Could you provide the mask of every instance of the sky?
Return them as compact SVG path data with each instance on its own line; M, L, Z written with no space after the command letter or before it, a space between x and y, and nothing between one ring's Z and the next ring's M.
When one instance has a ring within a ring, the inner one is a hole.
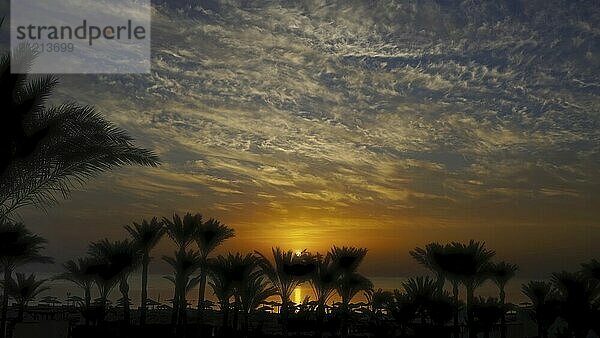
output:
M146 218L191 212L218 219L235 229L237 234L221 251L267 251L273 246L324 252L334 244L367 247L370 253L361 271L373 276L400 276L424 272L408 255L409 249L431 242L481 240L497 252L497 257L521 265L520 276L542 278L559 269L577 270L578 264L600 255L600 24L600 1L432 1L180 1L155 2L152 21L152 73L145 75L64 75L52 103L71 101L93 105L115 124L129 131L139 145L157 151L163 162L159 168L125 168L105 173L74 191L71 199L45 211L29 208L19 212L23 223L49 240L47 252L60 262L85 253L88 241L106 238L124 238L123 225ZM173 249L165 240L153 255L157 258ZM156 270L167 269L157 259Z

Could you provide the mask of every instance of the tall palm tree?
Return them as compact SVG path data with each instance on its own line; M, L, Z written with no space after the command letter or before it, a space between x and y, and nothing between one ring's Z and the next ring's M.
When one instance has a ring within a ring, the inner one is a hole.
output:
M173 262L179 259L189 258L186 250L194 241L199 228L202 226L202 215L198 213L193 215L190 213L186 213L183 218L176 214L172 215L172 219L163 218L166 234L176 245L178 249L174 257L170 258ZM175 273L174 278L178 278L175 282L174 307L172 320L175 325L187 319L185 310L187 302L186 303L184 292L186 281L191 276L186 276L182 273ZM201 260L200 253L194 251L194 253L199 255ZM194 271L200 267L199 265ZM175 264L174 268L177 271Z
M283 335L287 337L287 326L290 310L292 303L290 298L293 291L303 282L309 279L315 268L315 264L312 256L306 254L296 255L292 250L284 251L277 247L272 249L272 253L274 261L273 263L260 252L255 252L260 258L258 262L260 268L265 275L276 289L277 293L281 300L281 309L280 313L281 317Z
M460 334L459 325L459 286L463 277L462 273L463 267L463 256L456 253L462 250L455 245L451 244L442 245L437 243L431 243L426 245L423 249L418 247L409 253L415 260L429 269L436 275L438 291L442 293L445 280L449 280L452 286L452 293L455 305L453 319L454 337L458 338Z
M445 268L445 245L434 242L428 244L423 248L417 247L413 250L409 251L409 254L419 263L434 273L437 279L437 287L440 293L442 292L448 272Z
M445 259L453 264L452 269L452 273L458 278L465 287L467 296L466 301L467 321L469 325L469 338L476 338L476 332L474 328L473 314L471 310L471 305L474 299L474 293L477 287L479 287L488 276L489 270L488 264L491 258L495 255L494 251L485 248L485 243L471 240L468 244L453 242L446 246Z
M412 300L416 306L416 314L421 320L421 324L425 324L429 314L430 305L435 295L438 294L438 288L437 281L435 281L428 276L423 277L419 276L420 277L412 277L407 279L402 285L406 293Z
M479 326L483 331L483 338L490 338L490 332L494 325L500 320L502 316L506 311L506 305L502 304L497 298L489 298L485 299L481 297L473 298L473 302L471 305L473 314L477 318L477 322ZM471 330L475 330L472 327Z
M317 302L316 313L318 335L322 336L323 323L325 316L325 310L326 304L333 295L338 285L338 281L341 275L341 271L337 266L333 264L331 253L328 253L324 256L317 253L315 256L315 267L314 271L311 275L309 281Z
M219 307L222 314L222 329L225 330L228 328L229 319L230 301L234 294L234 290L235 286L231 270L232 270L232 261L224 256L220 255L215 258L209 260L210 268L208 271L210 276L210 280L208 283L212 289L214 294L218 301Z
M399 326L400 330L400 337L405 337L408 327L412 323L416 316L417 311L417 307L416 303L410 295L397 289L393 291L394 296L392 300L388 306L388 310L391 315Z
M84 290L84 300L85 308L89 308L91 304L91 288L94 281L94 275L89 269L94 263L93 259L90 257L76 259L78 260L69 260L63 264L64 272L54 277L54 279L61 279L70 281Z
M192 215L191 213L187 213L182 219L177 213L173 215L171 220L167 218L162 218L165 225L166 235L176 244L178 251L182 252L186 250L190 244L194 242L198 230L202 225L202 215L198 214Z
M201 266L202 262L202 258L199 252L194 250L184 250L177 250L172 257L167 256L163 256L163 260L171 266L174 272L172 276L167 276L165 277L173 282L175 286L173 304L172 324L179 326L186 323L187 321L186 313L187 305L186 297L188 286L193 285L197 285L196 281L190 284L191 277Z
M97 242L92 242L89 247L89 254L101 264L102 269L102 273L98 275L102 290L101 295L102 304L105 304L109 293L118 283L123 300L123 320L127 326L130 322L130 304L128 279L130 274L139 266L140 260L140 252L136 246L128 239L112 242L107 239L104 239Z
M558 292L551 283L543 281L531 281L527 284L522 284L522 292L528 297L532 304L532 310L531 317L538 327L538 338L548 338L548 329L554 322L558 314L557 308Z
M225 257L220 255L215 261L218 272L217 280L224 278L225 284L221 280L222 285L226 285L229 281L230 291L235 299L235 309L233 323L233 328L237 330L237 314L241 311L242 317L242 331L246 336L249 322L249 317L259 304L267 298L275 294L276 290L268 281L258 266L258 260L257 256L250 254L242 255L238 253L234 255L230 253ZM227 308L227 291L219 293L226 295L220 298L220 302L222 302L225 309ZM228 276L221 276L225 274Z
M0 119L0 220L10 216L19 208L27 205L44 206L55 203L58 196L67 197L72 186L82 183L97 174L115 167L134 164L148 166L157 166L158 157L150 151L134 146L132 138L124 131L106 120L91 107L69 103L47 107L47 101L58 83L57 78L51 75L31 79L25 74L34 57L28 47L19 47L14 52L11 65L11 58L8 54L0 57L0 105L2 113ZM22 74L11 73L11 68L23 70Z
M141 297L140 320L140 325L145 325L147 310L147 299L148 267L152 258L150 255L151 250L156 246L164 234L165 230L162 222L158 221L156 217L155 217L148 221L144 219L140 224L135 222L131 225L126 225L125 228L131 236L134 243L142 253L141 262L142 267L141 284Z
M600 288L597 281L588 279L582 272L569 272L563 271L552 275L552 282L559 293L559 315L567 322L569 331L576 337L582 337L586 336L589 330L593 329L600 312Z
M259 306L270 297L276 295L277 291L276 289L263 274L262 271L254 271L247 275L237 288L241 304L241 308L243 315L242 329L246 337L248 334L249 322L252 315Z
M2 221L0 223L0 266L4 274L4 285L9 285L12 275L15 268L29 263L50 263L53 261L50 257L42 256L40 253L45 247L46 240L39 236L32 233L21 223L13 223ZM4 294L2 304L2 310L0 328L0 338L5 338L8 303L8 288L4 288Z
M195 234L195 240L199 248L203 260L200 272L198 303L198 320L201 325L204 319L205 299L206 281L208 264L207 264L209 255L219 246L228 239L235 237L235 231L225 225L214 219L209 219L208 221L201 223Z
M43 279L38 281L33 273L27 277L21 273L16 273L16 280L11 278L8 284L3 286L8 289L8 295L17 301L18 309L18 316L17 321L21 322L23 319L24 312L28 303L34 300L41 293L50 289L49 287L43 285L47 280Z
M588 263L586 263L582 264L582 272L587 278L594 279L598 281L600 281L600 261L596 260L597 259L593 259Z
M506 285L515 275L518 270L518 266L514 264L505 262L499 262L497 263L492 263L489 265L489 269L491 280L495 283L499 290L499 299L501 304L503 308L505 308L506 302L505 297L506 299L505 289ZM501 338L506 338L506 317L504 313L501 318Z
M342 338L348 335L348 318L350 314L350 310L349 305L351 300L358 292L367 290L373 287L372 283L368 279L357 272L358 268L366 256L368 251L366 248L346 247L341 247L333 246L330 252L333 265L340 271L340 275L336 289L341 298L342 328Z

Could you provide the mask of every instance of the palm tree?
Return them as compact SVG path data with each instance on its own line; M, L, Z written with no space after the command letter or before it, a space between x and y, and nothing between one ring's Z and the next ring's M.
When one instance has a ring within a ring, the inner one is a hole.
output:
M230 300L233 296L235 302L234 323L233 328L236 329L237 325L236 315L238 311L242 313L242 330L245 337L248 331L249 318L257 307L268 298L276 294L277 290L271 284L259 267L259 262L258 257L252 254L242 255L238 253L234 255L230 253L226 256L220 255L209 261L210 267L209 272L211 279L209 284L218 300L220 309L223 315L223 321L222 328L227 331L229 320Z
M559 315L567 322L569 331L576 337L582 337L586 336L589 330L593 328L600 312L600 288L597 281L588 279L584 274L577 272L574 273L563 271L552 275L552 282L559 293Z
M317 302L316 313L318 335L322 336L323 323L325 316L325 306L336 290L341 273L341 270L336 267L333 263L331 253L328 253L324 256L317 253L315 256L315 267L314 271L311 275L309 281Z
M17 321L22 322L25 309L28 303L32 301L41 293L50 289L49 287L43 285L47 280L36 280L34 273L27 277L21 273L16 273L16 280L11 278L8 284L3 286L8 289L8 294L17 302L18 308L18 316Z
M514 264L505 262L499 262L497 263L491 263L489 266L490 275L492 280L497 286L499 290L499 300L503 307L506 305L505 296L506 298L505 289L506 285L515 275L518 269L518 266ZM504 313L501 318L501 338L506 338L506 317Z
M500 320L502 316L506 311L506 305L502 304L497 298L489 298L485 299L480 297L474 299L471 305L473 314L477 318L477 322L483 331L484 338L489 338L492 327ZM469 329L473 331L473 328Z
M165 230L162 222L158 221L156 217L154 217L149 222L145 219L140 223L133 222L133 225L127 225L125 228L131 236L134 243L142 253L141 264L142 265L141 288L140 325L145 325L147 309L147 294L148 272L149 264L152 258L150 255L151 250L156 246L164 234Z
M166 233L171 240L176 244L178 250L173 258L169 258L174 262L183 259L188 258L189 253L186 253L186 249L194 242L198 230L202 225L202 216L198 213L194 215L188 213L182 218L177 214L172 215L172 220L163 217ZM174 308L172 320L174 325L188 319L185 316L186 302L184 292L186 281L191 276L186 276L183 273L175 274L175 283ZM198 254L201 260L201 255L194 251L195 254ZM176 271L177 263L173 266ZM202 266L198 266L194 270Z
M247 336L248 332L250 317L259 306L262 303L268 299L268 298L277 294L277 290L268 280L263 274L262 271L253 271L252 273L248 274L240 284L237 291L239 294L243 316L243 324L242 328L245 336Z
M174 214L171 221L167 218L162 218L165 225L166 235L176 244L178 251L182 252L186 250L189 245L195 240L198 229L202 226L202 214L197 214L193 215L188 212L182 219L178 214Z
M309 279L315 268L315 264L312 257L307 254L296 255L293 251L289 250L284 252L278 247L272 249L272 254L275 262L273 263L259 252L255 252L260 258L258 262L260 268L265 275L270 281L277 291L277 293L281 300L281 309L280 313L281 317L283 335L287 337L287 324L292 303L290 298L293 291L303 282Z
M587 278L594 279L598 281L600 281L600 263L597 259L593 259L588 263L586 263L582 264L582 272Z
M409 254L419 263L430 270L436 275L437 281L437 288L441 294L442 293L448 271L445 268L445 245L434 242L428 244L423 248L417 247L413 250L409 251Z
M50 107L46 107L47 100L58 83L58 79L51 75L29 79L25 73L34 56L27 46L15 49L12 61L17 63L11 65L11 58L8 54L0 58L0 105L3 113L0 124L0 220L10 216L19 208L27 205L44 206L55 203L58 196L67 197L72 186L82 183L97 174L115 167L134 164L148 166L157 166L158 157L150 151L134 146L132 138L124 131L106 120L91 107L68 103ZM11 68L23 70L22 74L11 73Z
M4 274L4 285L9 285L12 275L15 268L29 263L52 263L52 258L40 255L40 251L44 249L46 240L32 233L21 223L13 223L2 221L0 224L0 266ZM8 288L4 287L0 328L0 338L5 338L8 303Z
M373 287L372 283L365 277L356 272L359 266L366 256L368 250L366 248L342 247L333 246L330 251L334 267L340 271L340 275L336 289L341 298L342 328L342 336L345 337L348 333L348 318L350 314L350 310L349 305L351 300L358 292L367 290Z
M94 275L89 269L94 263L90 257L76 259L78 261L70 260L63 264L64 272L54 277L54 279L59 279L71 281L73 283L84 290L84 300L85 308L89 310L91 303L91 288L94 281Z
M218 301L219 307L222 314L222 329L225 330L228 328L230 304L230 299L234 294L234 283L231 271L232 267L231 266L232 262L224 256L220 255L215 258L210 260L209 259L210 268L208 271L211 277L209 283L208 283L212 289L214 294Z
M437 281L435 281L428 276L423 277L419 276L420 277L413 277L409 278L404 282L402 284L406 293L414 303L416 306L416 315L420 317L421 321L421 324L425 324L429 314L430 305L435 295L438 294L438 288Z
M173 257L163 256L163 260L167 262L174 270L174 274L171 276L164 277L173 282L175 286L173 302L173 307L172 324L177 325L181 325L187 323L186 310L187 306L186 295L190 285L197 285L196 281L190 284L191 276L201 267L202 261L201 254L197 251L184 249L175 252Z
M473 326L473 314L471 310L471 305L474 299L474 293L477 287L479 287L488 276L489 270L488 264L491 258L495 255L494 251L485 248L485 243L472 240L467 244L454 242L446 246L445 259L452 264L452 274L458 278L465 287L467 295L466 302L467 319L469 326L469 338L476 338L476 332Z
M113 287L118 283L123 300L123 320L127 326L130 322L130 303L128 277L138 266L140 261L140 253L137 247L128 239L112 242L107 239L104 239L97 242L92 242L89 247L89 253L100 265L102 273L98 274L101 293L101 298L102 304L105 304L108 296Z
M548 338L548 329L554 322L557 316L557 310L558 292L551 283L542 281L531 281L527 284L522 284L522 291L530 300L532 304L532 311L531 316L538 326L538 338Z
M452 285L452 293L455 305L453 319L454 337L458 338L460 334L459 325L459 286L463 277L463 256L458 254L460 248L455 245L451 244L442 245L437 243L431 243L426 245L424 249L418 247L409 253L415 260L429 269L436 275L438 292L442 292L445 280L449 280Z
M235 236L235 231L225 225L214 219L209 219L208 221L201 223L195 234L195 240L198 246L203 259L202 266L200 270L199 293L198 298L198 320L201 325L203 323L205 304L205 294L208 263L208 256L219 246L225 241Z
M412 323L416 316L417 310L417 306L412 297L408 295L408 294L397 289L393 291L394 296L392 300L388 306L388 310L391 315L399 326L400 328L400 336L405 337L408 326Z

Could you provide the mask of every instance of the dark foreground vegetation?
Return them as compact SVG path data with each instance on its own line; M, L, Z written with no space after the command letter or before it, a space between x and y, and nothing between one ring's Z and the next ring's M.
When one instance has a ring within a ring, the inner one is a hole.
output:
M549 281L532 281L522 286L522 291L531 302L520 307L506 302L505 288L518 270L515 264L494 261L495 253L480 242L432 244L409 251L412 257L431 271L431 276L410 277L393 291L376 289L368 278L358 271L368 249L333 246L327 253L294 252L275 248L267 255L258 252L212 255L215 249L235 234L232 229L214 219L204 220L200 214L175 215L171 218L145 220L125 227L130 238L113 241L105 239L90 243L87 256L63 263L65 272L54 277L70 281L81 290L81 296L72 296L66 307L27 307L45 288L44 281L15 271L25 264L33 262L52 263L51 258L41 255L46 241L18 223L4 222L0 225L0 263L4 274L3 283L2 323L8 337L17 331L26 314L30 317L67 320L71 337L189 337L212 336L231 337L308 336L445 337L514 337L516 333L508 329L519 313L525 313L537 326L537 337L585 337L592 332L599 332L600 304L600 262L594 260L582 265L578 271L553 273ZM166 235L176 246L176 252L161 258L172 267L172 274L164 277L173 283L173 299L166 305L147 298L149 264L152 248ZM131 310L128 277L137 272L142 274L141 307ZM291 300L294 290L302 284L311 286L315 298L307 297L299 305ZM498 288L498 297L486 298L477 296L477 290L484 281L492 281ZM119 292L121 297L114 305L108 300L111 292ZM197 305L187 301L191 292L198 292ZM205 298L210 291L218 301L214 304ZM367 302L353 302L361 293ZM9 307L15 316L8 316ZM91 294L100 295L93 300Z

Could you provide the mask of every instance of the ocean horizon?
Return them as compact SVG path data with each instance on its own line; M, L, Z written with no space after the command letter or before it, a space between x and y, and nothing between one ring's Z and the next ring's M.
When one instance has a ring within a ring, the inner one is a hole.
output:
M83 298L83 290L71 282L64 280L52 280L56 273L37 273L39 279L48 279L46 284L50 289L40 294L32 304L37 304L43 297L50 296L56 297L64 304L67 297L72 296L78 296ZM148 297L160 303L169 305L174 291L172 283L160 274L150 274L148 278ZM528 300L521 292L521 285L532 279L526 278L513 278L506 287L507 302L518 304ZM387 277L375 276L370 278L376 290L380 288L387 291L402 288L402 282L406 281L408 277ZM140 305L141 289L141 277L138 273L129 277L129 295L134 309ZM312 289L308 283L304 283L294 290L291 299L296 303L300 303L307 296L314 300ZM487 281L475 291L476 296L489 297L498 297L498 289L492 282ZM195 307L198 297L198 290L196 286L187 296L187 300ZM117 284L110 294L109 299L113 304L122 297ZM214 302L217 301L207 283L206 298ZM352 300L354 303L367 301L362 291ZM335 293L328 303L339 301L339 297ZM92 300L98 296L95 287L92 287ZM465 296L465 291L461 286L460 295L462 300ZM451 292L450 285L446 282L446 289ZM269 299L278 300L277 295Z

